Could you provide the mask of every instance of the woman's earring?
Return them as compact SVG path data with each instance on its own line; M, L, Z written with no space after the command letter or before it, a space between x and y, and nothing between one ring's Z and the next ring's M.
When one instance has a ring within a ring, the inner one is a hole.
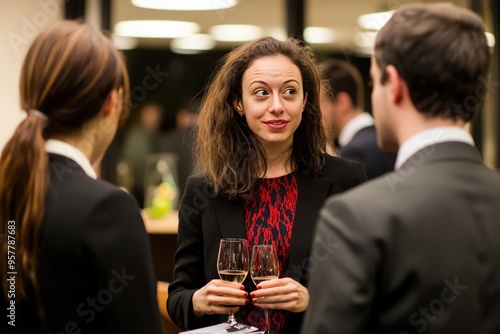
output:
M243 118L244 114L245 113L240 113L240 117Z

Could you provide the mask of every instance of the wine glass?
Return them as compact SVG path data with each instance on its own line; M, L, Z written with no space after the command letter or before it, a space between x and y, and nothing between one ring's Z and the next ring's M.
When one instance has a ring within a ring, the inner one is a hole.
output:
M279 278L279 262L275 247L269 243L265 245L254 245L253 248L251 261L250 268L250 273L252 280L256 286L263 281ZM267 308L264 308L265 320L265 326L266 324L265 333L270 334L269 323L269 319L268 312Z
M222 238L220 243L217 261L217 270L220 278L227 281L236 282L242 284L248 274L249 266L249 260L248 243L246 239L230 238ZM231 313L228 318L227 323L232 324L236 323L235 315Z

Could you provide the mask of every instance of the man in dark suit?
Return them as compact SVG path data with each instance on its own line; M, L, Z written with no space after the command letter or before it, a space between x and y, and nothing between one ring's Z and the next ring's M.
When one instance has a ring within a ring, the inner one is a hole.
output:
M322 64L324 77L329 81L329 89L323 89L321 108L327 126L333 136L339 142L339 155L345 158L361 162L364 166L369 179L375 178L393 170L396 157L394 153L383 152L377 145L377 136L372 116L364 111L364 93L362 77L357 69L346 61L331 59Z
M301 333L343 333L424 333L428 334L467 333L471 334L500 333L500 182L500 175L484 166L469 133L462 127L481 109L487 90L487 74L490 56L481 19L471 11L449 4L407 5L396 12L377 36L371 70L374 85L372 100L379 141L385 148L399 149L395 172L330 199L321 212L311 253L316 266L310 268L310 304Z

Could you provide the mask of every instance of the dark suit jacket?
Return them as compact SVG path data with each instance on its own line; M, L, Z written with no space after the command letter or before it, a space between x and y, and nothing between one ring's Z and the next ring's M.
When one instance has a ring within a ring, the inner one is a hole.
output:
M216 267L216 262L220 239L226 237L246 238L244 227L244 211L242 203L230 202L219 196L214 196L210 188L198 177L189 177L179 212L178 248L175 257L174 280L169 286L168 311L173 321L183 328L196 328L226 321L228 315L207 315L197 322L192 313L192 294L211 280L219 278ZM307 280L307 262L315 223L319 210L327 197L353 187L364 181L366 177L361 164L336 157L327 156L323 169L316 175L297 174L298 196L295 218L293 227L289 260L290 276L306 286ZM289 313L287 319L287 333L298 333L303 313Z
M372 179L394 170L394 166L396 158L396 154L384 152L378 147L376 130L374 126L369 126L358 131L352 139L346 146L339 148L340 156L352 160L357 161L362 163L365 169L368 179Z
M156 296L156 282L151 262L147 236L137 203L129 194L107 182L90 178L74 161L59 155L49 154L50 181L46 197L39 256L39 283L42 303L46 317L46 326L42 326L36 315L37 306L34 297L24 309L16 308L16 333L107 333L153 333L158 334L162 332ZM2 325L7 323L4 315Z
M500 176L483 165L475 148L463 143L449 142L427 147L413 155L397 172L375 180L345 194L331 198L321 212L312 252L322 251L326 240L331 247L329 254L311 275L310 286L311 301L303 325L302 333L337 333L348 334L361 333L492 334L500 332Z

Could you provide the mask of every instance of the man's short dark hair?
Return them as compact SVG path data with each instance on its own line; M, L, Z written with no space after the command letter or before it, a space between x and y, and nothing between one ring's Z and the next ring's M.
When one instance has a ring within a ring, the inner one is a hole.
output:
M346 92L350 97L354 106L364 108L364 90L362 77L357 68L343 60L331 59L322 63L322 67L324 79L326 79L328 83L327 92L328 97L332 100L334 100L339 92Z
M382 74L381 80L383 84L387 79L386 66L393 65L404 79L408 87L411 99L417 110L432 116L470 121L483 105L487 89L484 87L490 58L483 22L479 16L467 9L444 3L428 5L417 4L405 6L398 10L378 34L375 46L375 58Z

